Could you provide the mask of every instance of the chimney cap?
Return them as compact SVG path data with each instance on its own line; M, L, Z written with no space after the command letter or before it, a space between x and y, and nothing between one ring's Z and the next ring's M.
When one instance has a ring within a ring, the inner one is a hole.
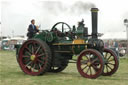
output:
M91 8L91 11L94 12L98 12L100 10L97 8Z

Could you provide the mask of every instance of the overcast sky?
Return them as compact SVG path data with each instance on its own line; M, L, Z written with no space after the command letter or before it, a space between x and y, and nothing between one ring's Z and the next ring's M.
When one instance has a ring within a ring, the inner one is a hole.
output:
M80 1L76 0L48 0L50 1L44 0L19 0L3 0L0 5L1 9L0 13L1 19L0 17L1 24L0 31L2 31L2 35L12 35L12 32L14 32L14 35L24 35L27 33L27 29L31 19L35 19L37 25L41 25L41 29L51 29L53 25L57 22L63 21L67 23L71 26L73 25L77 25L78 21L81 21L82 17L85 21L85 25L89 28L89 33L91 33L91 17L90 8L93 7L97 7L99 8L98 23L98 29L99 33L103 33L105 34L109 33L109 32L117 35L117 37L120 36L123 38L126 38L126 33L125 35L126 30L125 25L124 27L123 20L126 18L128 18L128 1L126 0L78 0ZM120 34L120 33L125 33L121 35ZM110 37L112 36L108 36L106 37ZM118 34L118 35L116 34L117 32Z

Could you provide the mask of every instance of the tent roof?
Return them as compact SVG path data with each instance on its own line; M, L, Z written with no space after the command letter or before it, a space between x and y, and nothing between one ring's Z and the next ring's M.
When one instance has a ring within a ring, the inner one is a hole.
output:
M102 39L113 39L126 40L127 39L126 36L126 32L106 32L108 33L103 33L105 34L101 37L99 38Z
M27 40L25 38L19 37L14 37L9 40Z

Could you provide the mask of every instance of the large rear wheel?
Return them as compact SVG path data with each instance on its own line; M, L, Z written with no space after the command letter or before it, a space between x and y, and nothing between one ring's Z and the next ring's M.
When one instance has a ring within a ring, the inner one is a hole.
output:
M19 54L18 60L20 67L24 73L35 76L38 75L40 75L44 73L49 69L51 60L51 54L49 46L44 42L38 39L30 39L32 40L27 40L22 46L20 49Z
M103 53L105 61L104 69L102 75L105 76L109 76L115 73L117 70L119 66L119 62L118 58L116 54L113 50L105 48Z
M104 68L104 64L102 55L96 50L92 49L88 49L83 51L82 51L78 57L77 64L77 68L79 72L83 77L88 78L96 78L100 76Z

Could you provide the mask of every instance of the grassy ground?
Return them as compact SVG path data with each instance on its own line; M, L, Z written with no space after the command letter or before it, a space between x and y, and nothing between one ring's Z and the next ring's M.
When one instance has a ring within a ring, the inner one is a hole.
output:
M74 64L69 64L69 65L63 72L57 73L46 73L45 75L41 76L30 76L23 73L20 69L17 63L15 55L15 52L9 51L0 51L0 85L128 85L128 58L121 58L120 61L120 65L118 70L114 75L106 77L102 76L96 79L88 79L81 77L79 73L77 72L76 65Z

